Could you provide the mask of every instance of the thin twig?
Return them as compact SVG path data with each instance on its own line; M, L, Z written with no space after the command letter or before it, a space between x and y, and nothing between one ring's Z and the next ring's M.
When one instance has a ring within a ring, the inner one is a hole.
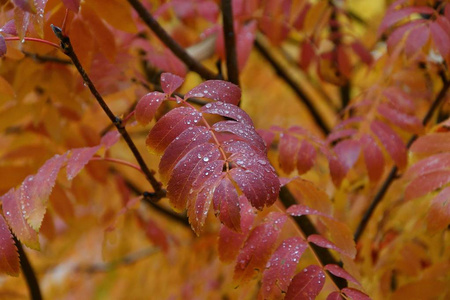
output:
M41 300L42 297L38 281L36 275L20 242L13 234L13 238L18 250L19 256L22 272L26 280L30 295L30 298L34 300Z
M321 265L324 266L328 264L342 265L342 263L336 260L332 255L328 249L324 248L308 242L310 249L314 252L316 256L320 261ZM304 234L306 238L313 234L318 234L318 232L314 225L308 217L304 215L299 217L293 217L297 225ZM279 194L280 199L286 209L292 205L297 204L296 200L287 187L282 187ZM328 274L338 288L341 289L347 287L347 282L345 279L335 276L327 271Z
M225 42L226 60L228 80L229 81L239 86L239 75L238 62L236 50L236 38L234 30L233 21L233 17L232 0L221 0L222 7L223 29L224 40Z
M142 4L139 0L127 0L130 4L146 24L158 37L179 59L184 62L189 69L197 73L201 76L206 79L217 79L217 75L212 72L201 64L186 52L162 27L153 17L149 12Z
M309 111L315 122L326 136L330 131L329 127L324 121L322 116L321 116L312 102L301 88L295 81L278 63L266 47L260 42L258 36L255 40L255 46L257 49L270 64L275 71L278 76L285 81L292 90L296 93L299 98Z
M359 240L369 221L379 203L381 202L385 195L388 189L394 181L398 176L397 172L398 170L396 166L394 166L378 191L372 200L367 210L363 216L355 232L354 237L356 242ZM436 97L422 121L423 126L427 124L436 110L445 98L446 94L450 87L450 81L447 80L443 74L440 74L443 81L443 86L442 88ZM413 135L408 142L406 146L408 150L412 144L418 137L418 135Z
M64 34L61 29L52 25L52 28L56 36L60 39L62 51L70 58L93 95L106 114L122 136L125 141L132 152L142 171L155 192L155 200L164 197L167 192L161 188L161 183L157 181L148 167L130 136L129 135L120 118L115 116L98 91L79 61L72 47L69 37Z

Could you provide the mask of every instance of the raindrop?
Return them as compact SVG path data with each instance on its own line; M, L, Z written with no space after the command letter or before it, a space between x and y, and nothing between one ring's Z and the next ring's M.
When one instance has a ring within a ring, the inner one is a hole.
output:
M210 160L209 159L208 157L204 157L203 160L204 161L206 162Z

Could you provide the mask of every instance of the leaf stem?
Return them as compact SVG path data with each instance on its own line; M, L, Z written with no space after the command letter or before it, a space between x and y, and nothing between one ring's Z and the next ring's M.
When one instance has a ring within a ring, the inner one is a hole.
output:
M130 4L146 24L157 36L178 58L185 63L188 68L193 71L197 73L201 76L206 79L217 79L217 75L212 72L201 64L191 56L169 35L164 29L153 17L149 12L142 4L139 0L127 0Z
M262 43L258 37L256 37L255 42L255 46L257 49L269 63L275 71L278 76L285 81L287 85L291 88L306 107L310 111L311 115L315 122L324 134L327 135L330 131L329 127L325 122L312 102L301 88L289 74L279 64L269 51Z
M36 42L46 44L59 49L60 47L59 45L49 41L43 39L28 37L21 38L14 36L12 37L4 37L5 41L21 41L19 40L25 41Z
M397 172L398 170L396 166L394 166L378 191L372 200L368 208L357 227L354 235L355 243L359 240L367 225L377 206L381 202L387 191L391 185L398 176ZM429 122L432 116L436 110L445 98L446 94L450 87L450 81L446 79L445 75L441 71L440 75L443 82L443 86L430 107L427 113L422 120L422 124L425 125ZM406 146L408 150L412 144L418 137L418 135L413 135L408 142Z
M51 26L56 36L61 40L61 48L66 55L70 58L93 95L108 117L115 126L127 144L134 156L146 178L153 188L158 197L160 198L164 197L166 193L164 189L161 188L161 183L157 181L152 172L148 167L136 146L127 131L125 127L124 127L120 118L115 116L98 91L81 64L70 42L70 38L63 33L59 27Z
M127 161L119 159L112 158L108 157L95 156L91 159L93 160L102 161L106 161L115 163L127 166L135 169L142 173L143 173L140 167Z
M234 30L233 17L232 0L221 0L222 8L223 30L225 45L227 70L228 80L233 83L239 86L239 75L238 62L236 48L236 38Z
M13 235L13 238L18 250L21 268L27 284L28 290L29 288L30 298L34 300L41 300L42 296L37 278L33 268L29 261L20 241Z

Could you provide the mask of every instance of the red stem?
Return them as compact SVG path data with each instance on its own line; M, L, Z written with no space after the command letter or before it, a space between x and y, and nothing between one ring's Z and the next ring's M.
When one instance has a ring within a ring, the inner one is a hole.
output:
M5 41L19 41L21 40L33 42L37 42L49 45L59 49L60 47L59 45L49 41L37 38L28 37L24 37L23 40L16 36L12 37L4 37Z

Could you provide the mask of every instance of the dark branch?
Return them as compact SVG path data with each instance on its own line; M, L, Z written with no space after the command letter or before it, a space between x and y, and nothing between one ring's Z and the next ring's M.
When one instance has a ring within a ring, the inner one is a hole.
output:
M371 202L368 208L358 226L355 232L354 238L356 242L358 241L366 227L377 206L382 200L387 191L390 186L398 176L397 171L399 170L394 166L390 171L388 176L383 183L380 189L374 197ZM426 125L430 120L436 110L440 105L445 98L446 94L450 87L450 81L447 80L444 75L440 74L443 80L443 86L442 88L436 97L422 121L423 125ZM412 144L418 137L418 135L413 135L408 142L406 146L407 146L408 150Z
M62 51L70 58L93 95L108 117L115 126L125 141L132 152L142 171L145 175L148 181L152 186L156 194L161 198L165 196L166 192L161 188L161 184L155 178L145 162L136 146L123 125L121 119L115 116L99 93L78 59L71 44L69 37L64 34L61 29L52 25L52 28L56 36L60 39Z
M257 49L270 64L275 71L277 75L287 83L290 88L294 91L305 106L306 106L316 123L326 136L330 130L328 126L324 121L323 117L321 116L312 102L301 88L289 74L279 64L271 54L267 48L261 43L257 37L255 41L255 46Z
M42 297L38 281L35 273L21 244L18 240L13 234L13 238L18 250L19 256L22 272L26 280L30 295L30 299L37 300L41 300Z
M197 73L201 76L206 79L216 79L217 75L212 72L201 64L187 53L161 26L146 9L139 0L127 0L130 4L146 24L158 37L179 59L184 62L189 69Z
M328 249L320 247L312 243L308 243L311 249L316 255L320 261L323 266L329 264L333 264L342 265L342 263L338 261L333 257ZM318 234L318 232L314 225L311 221L307 216L302 216L298 217L293 217L297 225L306 237L313 234ZM287 187L282 187L279 196L281 201L286 209L292 205L297 204L295 199ZM336 285L340 289L347 287L347 282L343 279L332 274L327 272L329 276L333 281Z
M239 86L239 75L238 62L236 50L236 38L234 30L233 21L233 17L232 0L221 0L222 6L223 28L224 41L225 41L226 60L228 80L233 83Z
M31 58L35 61L39 63L43 63L50 62L62 64L72 64L72 62L70 60L62 59L58 57L54 56L41 55L36 53L33 53L22 50L23 54L26 54L24 55Z

